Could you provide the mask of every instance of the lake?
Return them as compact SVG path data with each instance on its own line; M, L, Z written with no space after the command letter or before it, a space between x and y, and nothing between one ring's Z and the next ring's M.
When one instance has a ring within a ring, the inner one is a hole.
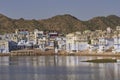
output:
M80 62L83 61L93 59L102 58L104 57L92 57L74 56L25 56L11 57L5 56L7 57L0 57L0 80L120 80L120 62L114 63L96 63Z

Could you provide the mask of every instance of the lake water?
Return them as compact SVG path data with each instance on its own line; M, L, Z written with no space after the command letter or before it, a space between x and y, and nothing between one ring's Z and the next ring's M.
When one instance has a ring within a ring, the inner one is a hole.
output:
M72 56L29 56L23 57L25 56L21 57L0 57L0 80L120 80L120 64L119 62L115 63L96 63L80 62L82 61L90 59L101 58L103 57L90 57Z

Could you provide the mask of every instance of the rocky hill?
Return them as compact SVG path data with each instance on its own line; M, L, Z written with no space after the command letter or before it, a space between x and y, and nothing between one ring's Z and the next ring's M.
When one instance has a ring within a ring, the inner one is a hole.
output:
M81 31L89 29L90 30L102 29L103 30L107 28L105 27L110 27L114 29L115 29L116 26L120 25L120 17L116 16L117 15L112 15L105 17L96 17L87 21L82 21L73 16L68 14L62 15L58 15L48 19L40 20L34 20L36 19L30 20L26 20L22 18L18 19L13 19L9 18L6 16L2 14L0 14L0 34L7 33L15 32L13 31L16 29L26 29L30 31L33 31L34 29L45 30L53 30L58 31L62 33L67 33L77 31Z

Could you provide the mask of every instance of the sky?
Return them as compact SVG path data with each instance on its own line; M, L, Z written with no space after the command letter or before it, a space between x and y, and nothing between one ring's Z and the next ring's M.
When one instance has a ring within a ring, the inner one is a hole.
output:
M88 20L94 17L98 16L102 16L115 15L120 16L120 0L0 0L0 13L11 18L16 19L22 18L29 19L45 19L58 15L71 14L71 15L76 17L81 20Z

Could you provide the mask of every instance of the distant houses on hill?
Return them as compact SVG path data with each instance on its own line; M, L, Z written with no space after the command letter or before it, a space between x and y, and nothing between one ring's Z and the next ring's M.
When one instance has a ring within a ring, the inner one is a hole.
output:
M59 33L55 31L40 31L36 29L32 32L30 32L26 30L23 29L21 30L16 29L15 32L16 33L0 35L0 53L8 53L14 50L32 49L35 48L39 49L43 51L49 50L50 49L54 49L56 54L59 51L63 51L63 50L69 53L79 52L82 51L86 51L86 50L91 53L94 51L97 51L95 52L100 53L108 51L115 53L120 52L120 26L118 26L117 25L116 30L112 30L112 29L108 27L106 30L102 31L103 30L98 30L94 31L86 30L82 32L76 32L70 33L64 36Z

